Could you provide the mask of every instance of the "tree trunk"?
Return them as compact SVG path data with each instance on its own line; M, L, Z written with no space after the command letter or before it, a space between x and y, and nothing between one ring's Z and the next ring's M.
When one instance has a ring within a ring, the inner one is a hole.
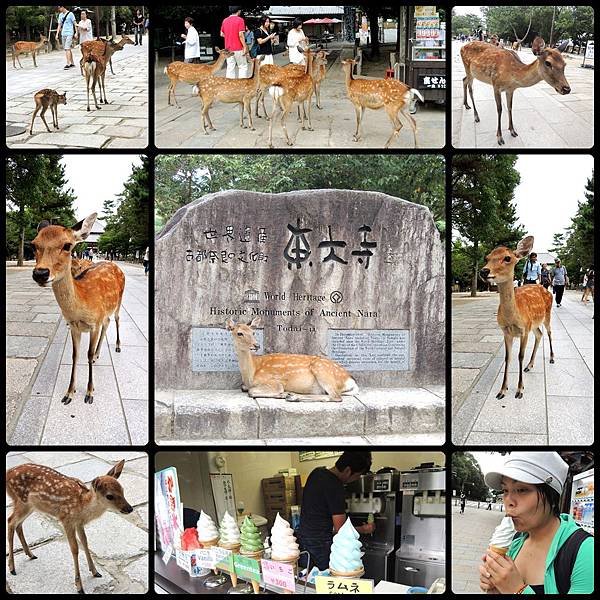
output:
M24 254L24 245L25 229L23 226L21 230L20 241L18 250L17 265L19 267L23 266Z
M111 27L113 39L116 39L117 34L116 15L116 8L115 6L111 6L111 17L110 19L111 23Z
M474 254L473 255L473 275L471 287L471 292L470 296L475 298L477 294L478 272L478 260L477 256L478 252L478 242L475 242L473 250Z
M370 28L371 42L371 58L375 59L379 58L380 54L379 33L378 12L372 10L367 13Z

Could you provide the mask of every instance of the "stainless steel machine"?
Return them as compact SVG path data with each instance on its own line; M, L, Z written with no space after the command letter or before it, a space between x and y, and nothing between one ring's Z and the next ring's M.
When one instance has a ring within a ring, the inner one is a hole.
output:
M396 553L395 568L395 582L409 586L420 586L428 588L438 577L445 577L445 550L446 502L445 497L446 479L445 468L425 464L412 470L400 473L400 489L402 493L401 526L400 546Z
M361 542L363 546L364 555L362 560L365 570L364 578L373 579L376 585L380 580L393 581L395 552L398 547L399 537L399 488L400 472L391 468L384 468L375 474L371 473L363 475L359 480L346 486L347 495L346 502L349 517L355 525L361 525L368 521L369 515L373 515L375 523L375 530L373 534L361 535Z

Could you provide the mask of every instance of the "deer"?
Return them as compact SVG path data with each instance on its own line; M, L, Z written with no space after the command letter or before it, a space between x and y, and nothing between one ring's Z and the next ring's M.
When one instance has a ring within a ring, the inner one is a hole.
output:
M244 110L248 113L249 129L255 130L252 119L251 100L256 95L260 82L260 63L262 57L257 58L247 58L253 65L251 78L233 79L211 75L199 80L193 88L193 93L199 96L202 104L201 113L201 121L204 133L210 135L206 128L207 122L210 129L214 131L216 129L213 125L208 112L214 102L219 101L225 103L238 103L240 108L240 127L245 129L244 118Z
M40 33L40 41L38 42L19 41L14 43L11 47L13 66L16 69L15 58L21 68L24 68L20 62L19 55L22 54L31 53L34 65L37 69L36 55L39 50L44 46L48 44L48 38Z
M71 272L73 277L76 277L89 268L94 264L92 260L86 259L80 259L73 257L71 260Z
M88 360L88 380L84 403L92 404L94 391L93 380L93 365L99 357L102 344L106 335L111 316L114 317L117 332L115 352L121 352L119 330L119 315L125 284L125 274L116 264L106 261L96 262L73 277L71 251L76 244L87 238L97 217L97 213L93 213L70 228L42 221L38 226L37 234L32 243L36 262L33 272L33 280L42 287L51 286L62 313L69 326L72 340L72 368L69 386L61 402L66 406L73 400L76 389L76 366L82 332L90 332L90 338L87 356Z
M218 58L215 62L208 64L197 64L187 63L180 61L174 61L165 67L164 72L168 77L170 81L168 88L168 105L171 106L171 94L175 102L176 108L181 108L176 98L175 89L178 81L182 81L189 84L195 84L201 79L209 75L215 75L222 67L226 59L234 54L225 49L222 50L215 46L215 51L219 54Z
M471 110L467 98L467 88L468 88L474 112L475 123L481 122L474 101L472 84L475 79L492 85L497 109L497 141L500 146L505 144L501 129L502 102L501 95L505 91L509 118L509 130L513 138L518 136L513 124L512 113L513 96L516 89L533 86L543 80L553 87L560 95L568 95L571 89L564 73L566 63L558 50L546 47L544 39L538 36L532 41L532 53L538 58L530 64L523 63L516 51L496 47L486 43L477 41L468 43L461 47L460 52L466 74L463 80L463 104L466 110Z
M53 127L59 130L57 107L60 104L67 105L66 91L62 94L60 94L54 90L50 89L44 89L35 93L34 96L35 107L30 126L30 136L33 132L33 126L36 115L41 110L40 116L45 125L48 132L52 133L45 119L44 115L48 108L50 108L53 122Z
M226 329L231 332L235 351L238 359L242 380L242 391L247 392L250 397L277 398L293 401L324 401L341 402L343 396L352 396L357 394L359 390L357 383L347 370L331 359L319 356L291 354L274 354L256 355L255 352L260 349L253 332L261 325L261 317L256 317L248 324L236 323L230 318L226 323Z
M89 40L82 43L81 46L82 56L80 60L80 71L83 77L84 75L84 65L87 59L90 54L103 55L101 54L107 55L111 74L115 75L112 66L112 56L114 53L123 49L125 45L135 43L127 36L124 34L119 42L114 42L112 38L106 39L102 38L95 40Z
M416 120L406 111L416 102L415 97L424 102L424 98L418 90L412 88L400 81L393 79L356 79L353 75L353 68L356 63L354 59L342 60L342 67L345 72L345 77L347 94L355 109L356 121L356 131L352 139L357 142L361 140L361 127L365 109L367 108L376 110L384 108L393 126L392 132L384 146L386 150L399 134L403 126L399 116L401 112L407 119L413 131L414 146L417 147L416 133L417 129Z
M90 87L91 89L96 109L100 110L102 108L98 104L95 92L96 85L98 83L100 99L100 103L108 104L105 88L105 78L106 68L109 58L108 54L97 54L91 51L87 56L84 65L84 73L86 81L87 95L87 111L90 112ZM105 50L109 47L106 45Z
M6 472L6 493L12 499L13 509L8 519L9 570L12 575L16 575L13 547L15 530L25 553L30 560L38 558L31 552L24 535L22 525L26 518L34 512L46 514L58 520L66 535L73 559L75 574L75 586L79 594L84 594L78 561L79 543L83 548L92 577L102 577L93 562L84 528L90 522L99 518L107 511L119 514L130 514L134 510L125 498L124 491L118 480L126 461L121 460L104 475L94 478L89 489L81 480L63 474L46 466L29 463L13 467Z
M486 263L479 273L482 279L497 286L499 293L499 306L497 316L497 322L503 333L505 346L505 357L504 376L501 388L495 398L504 398L508 388L508 369L511 357L513 339L517 336L520 340L519 359L519 380L515 398L523 398L523 371L528 372L533 368L538 347L543 334L541 328L542 322L548 335L550 350L550 364L554 363L551 326L552 294L540 284L529 284L515 289L513 283L515 266L523 258L529 255L533 246L534 236L528 236L519 241L515 252L504 246L499 246L486 256ZM528 337L532 330L535 337L534 348L529 362L523 370L523 363Z

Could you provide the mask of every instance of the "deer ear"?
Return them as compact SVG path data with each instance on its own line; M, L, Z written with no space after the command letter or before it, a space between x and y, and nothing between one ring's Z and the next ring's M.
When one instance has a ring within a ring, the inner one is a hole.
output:
M97 490L100 482L99 483L99 478L94 478L91 483L92 488L95 492Z
M255 329L261 326L261 318L259 317L255 317L249 324L250 327Z
M545 47L545 41L540 36L536 36L532 43L532 51L534 55L538 56L541 54Z
M121 460L121 461L111 468L107 474L107 476L113 477L116 479L118 479L123 469L125 462L125 460Z
M97 217L97 213L93 213L85 219L72 226L71 229L75 235L75 241L81 241L87 238L90 232Z
M232 331L233 330L235 326L235 322L231 319L228 319L225 324L226 329L230 331Z
M37 230L38 232L42 229L50 225L50 222L47 220L42 220L38 225Z
M534 240L534 236L527 236L518 243L517 248L515 252L515 256L519 259L521 259L528 256L533 247Z

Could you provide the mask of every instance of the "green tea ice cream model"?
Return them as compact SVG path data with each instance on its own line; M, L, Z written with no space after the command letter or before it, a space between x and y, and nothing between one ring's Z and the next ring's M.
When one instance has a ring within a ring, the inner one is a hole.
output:
M364 569L362 561L363 553L361 549L360 535L353 526L349 517L333 538L329 562L330 570L332 576L352 578L360 578L364 573Z
M248 516L246 516L241 527L241 534L240 539L241 543L240 554L249 555L263 552L263 545L259 531L252 519Z

